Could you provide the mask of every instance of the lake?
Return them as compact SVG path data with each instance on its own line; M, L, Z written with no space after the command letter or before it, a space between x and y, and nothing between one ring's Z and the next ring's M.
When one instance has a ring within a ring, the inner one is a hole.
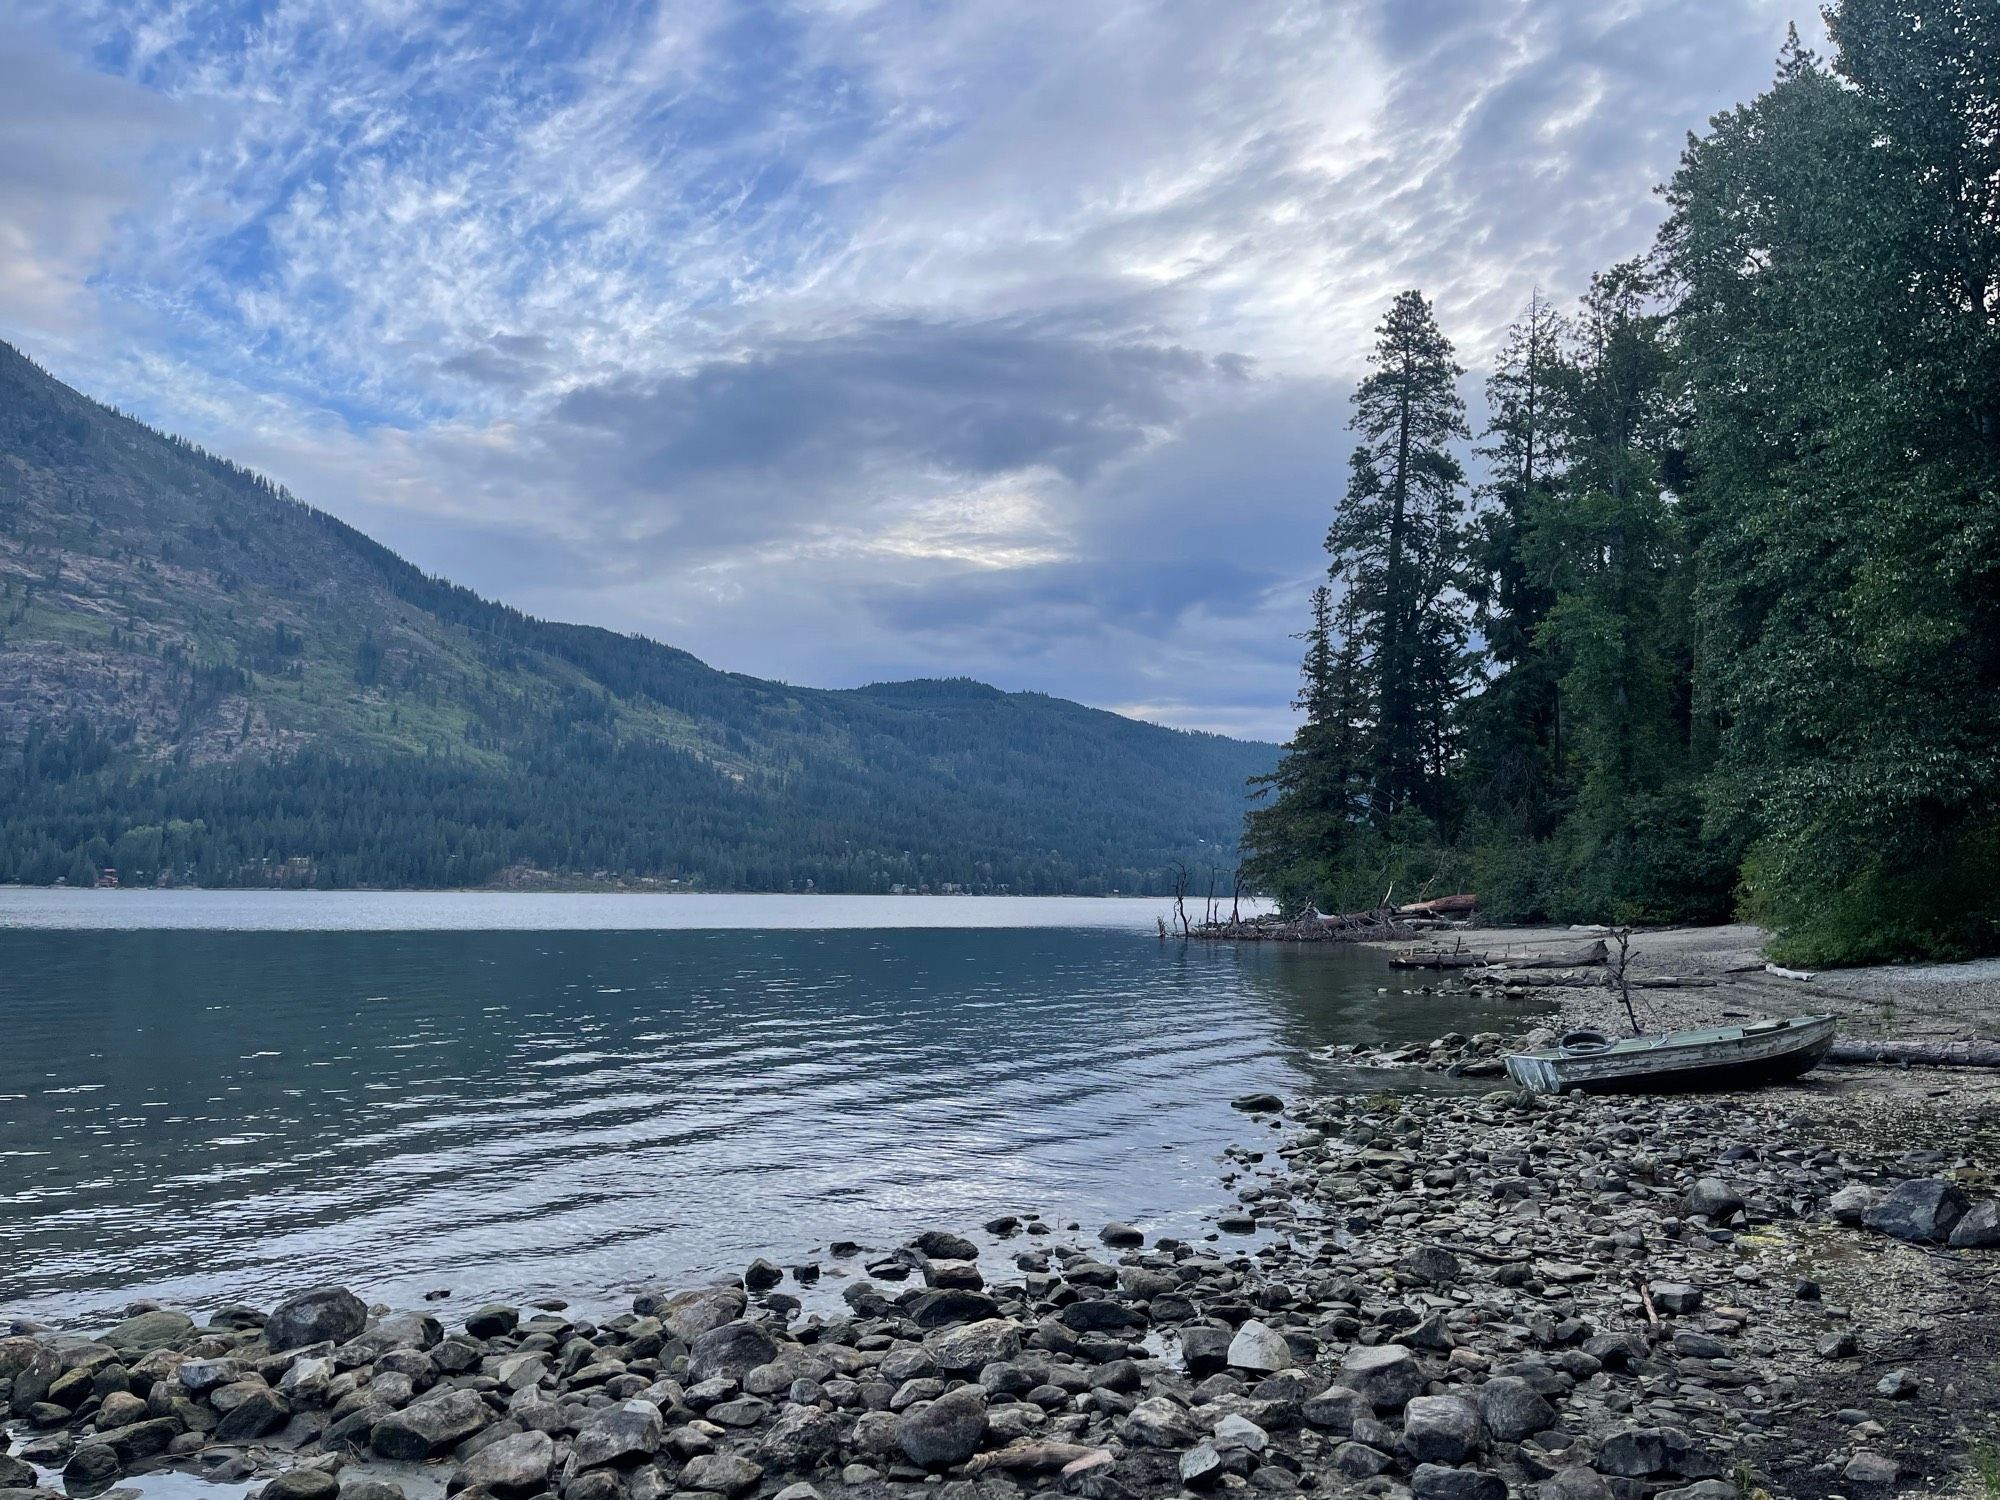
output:
M1129 1219L1157 1232L1197 1233L1232 1199L1218 1154L1228 1143L1274 1138L1228 1103L1251 1089L1292 1094L1342 1077L1314 1054L1331 1042L1415 1040L1501 1021L1461 997L1425 997L1372 951L1214 947L1156 938L1164 901L440 893L0 892L0 1313L67 1321L106 1313L141 1295L200 1309L337 1280L399 1307L449 1287L442 1311L551 1294L600 1310L639 1287L733 1273L759 1253L785 1264L820 1258L837 1237L886 1247L927 1226L972 1230L992 1216L1036 1209L1057 1223Z

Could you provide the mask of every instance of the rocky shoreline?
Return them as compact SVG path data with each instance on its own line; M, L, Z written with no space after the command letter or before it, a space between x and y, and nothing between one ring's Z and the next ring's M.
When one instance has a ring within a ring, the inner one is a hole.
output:
M997 1221L998 1255L944 1228L872 1257L839 1245L815 1265L752 1264L735 1285L642 1292L621 1315L592 1321L557 1305L483 1308L452 1329L423 1312L371 1308L345 1289L319 1288L269 1310L223 1307L203 1321L149 1306L93 1336L18 1328L0 1340L0 1403L13 1419L0 1463L0 1500L111 1494L126 1479L166 1467L248 1485L264 1500L398 1500L407 1464L465 1500L885 1500L937 1491L953 1500L1350 1492L1393 1500L1737 1500L1770 1495L1871 1497L1905 1489L1977 1495L2000 1428L2000 1112L1992 1095L1946 1082L1920 1105L1811 1085L1738 1097L1535 1100L1507 1090L1342 1095L1266 1113L1274 1098L1246 1099L1273 1134L1268 1149L1233 1149L1238 1206L1198 1243L1111 1225L1081 1242L1039 1222ZM834 1311L805 1313L801 1294L852 1268ZM1499 1038L1441 1042L1432 1061L1479 1062ZM1253 1249L1228 1231L1268 1231Z

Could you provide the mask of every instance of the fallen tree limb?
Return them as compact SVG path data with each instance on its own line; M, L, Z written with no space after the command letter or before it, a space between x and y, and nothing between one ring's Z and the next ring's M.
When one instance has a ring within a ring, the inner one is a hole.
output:
M1597 988L1610 986L1612 982L1610 975L1599 971L1575 970L1526 970L1495 965L1471 977L1474 984L1513 987L1550 987ZM1716 980L1685 976L1666 975L1662 976L1628 976L1625 982L1632 989L1671 989L1716 987Z
M1763 967L1765 972L1777 977L1798 981L1807 982L1813 981L1817 977L1816 973L1787 968L1773 963L1766 963Z
M1510 970L1563 969L1604 965L1609 961L1606 944L1600 940L1591 945L1565 953L1555 953L1509 957L1498 961L1496 966L1504 966Z
M2000 1041L1970 1040L1939 1042L1886 1042L1840 1038L1835 1041L1826 1058L1832 1063L1858 1065L1904 1065L2000 1069Z
M1448 969L1485 967L1489 962L1489 956L1483 953L1442 951L1427 953L1413 952L1393 955L1388 962L1391 969Z
M1396 908L1397 916L1440 916L1466 913L1476 909L1477 897L1471 893L1461 893L1410 904Z

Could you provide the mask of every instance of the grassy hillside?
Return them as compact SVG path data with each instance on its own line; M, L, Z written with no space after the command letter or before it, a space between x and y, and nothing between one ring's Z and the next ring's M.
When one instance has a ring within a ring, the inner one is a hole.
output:
M373 541L249 472L90 402L0 343L0 880L77 880L108 864L132 880L315 884L477 884L539 875L640 877L728 888L882 890L897 884L1041 891L1161 890L1176 859L1200 869L1232 861L1246 778L1270 768L1274 748L1160 728L1037 694L1008 694L965 680L886 684L850 691L803 690L714 670L686 653L636 636L534 619L419 571Z

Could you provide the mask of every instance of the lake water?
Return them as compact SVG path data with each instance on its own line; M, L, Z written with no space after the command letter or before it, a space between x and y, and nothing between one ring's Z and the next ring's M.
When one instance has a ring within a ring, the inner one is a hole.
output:
M1164 902L908 898L0 891L0 1313L72 1321L145 1296L199 1309L336 1280L397 1306L450 1287L446 1310L546 1294L601 1308L637 1287L732 1273L760 1253L786 1264L818 1258L836 1237L885 1247L928 1225L970 1230L994 1215L1032 1210L1087 1227L1122 1217L1159 1232L1198 1233L1231 1198L1217 1153L1271 1133L1228 1107L1253 1088L1291 1094L1339 1079L1314 1053L1333 1041L1406 1041L1499 1021L1464 1000L1421 996L1375 952L1162 944L1153 928Z

